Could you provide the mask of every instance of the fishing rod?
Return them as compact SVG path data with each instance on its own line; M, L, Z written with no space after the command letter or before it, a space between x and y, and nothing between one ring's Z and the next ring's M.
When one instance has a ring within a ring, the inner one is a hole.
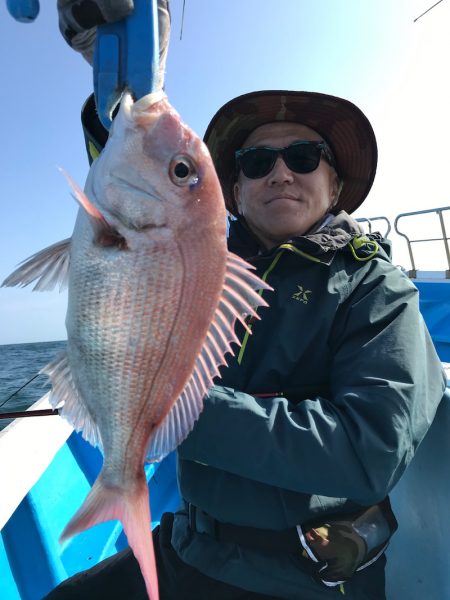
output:
M4 413L0 413L0 420L7 419L13 419L18 418L29 417L48 416L59 415L59 409L36 409L38 410L26 411L17 411Z
M39 372L35 375L19 388L14 392L0 404L0 408L5 405L8 401L25 387L40 375L40 372Z
M0 413L0 420L8 419L12 419L25 417L46 416L58 415L59 413L58 409L37 409L39 410L25 411L16 411L4 412ZM42 373L39 372L31 378L24 384L14 392L0 404L0 408L4 406L7 402Z
M430 11L436 6L442 2L442 0L440 0L437 2L423 13L416 18L413 22L415 22L423 16Z
M13 419L21 417L44 416L54 415L58 415L58 409L40 409L32 411L16 411L4 412L0 413L0 420L9 419ZM14 392L0 404L0 408L2 407L25 387L35 379L42 373L38 372L24 384Z

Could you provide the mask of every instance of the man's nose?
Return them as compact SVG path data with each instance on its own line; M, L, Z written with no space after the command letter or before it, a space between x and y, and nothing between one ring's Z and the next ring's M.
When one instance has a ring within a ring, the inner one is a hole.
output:
M270 173L268 183L272 186L277 184L292 183L294 180L294 176L292 172L286 164L282 157L278 156L274 166Z

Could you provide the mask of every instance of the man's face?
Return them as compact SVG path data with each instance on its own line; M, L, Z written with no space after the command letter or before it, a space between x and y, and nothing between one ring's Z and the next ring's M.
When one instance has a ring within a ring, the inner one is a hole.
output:
M251 230L268 249L293 237L304 234L327 213L337 197L339 182L337 175L333 168L322 157L316 170L305 174L296 173L288 168L281 156L279 156L271 172L262 178L256 179L247 178L240 170L234 189L235 198L239 213L244 217ZM303 140L318 141L323 139L318 133L306 126L297 123L283 122L274 122L259 127L252 132L242 147L261 146L286 147L294 142Z

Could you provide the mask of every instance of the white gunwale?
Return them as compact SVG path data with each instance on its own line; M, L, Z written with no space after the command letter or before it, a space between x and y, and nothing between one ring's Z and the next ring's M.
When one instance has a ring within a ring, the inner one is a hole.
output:
M39 417L17 418L0 433L0 480L1 484L0 503L0 531L22 500L48 467L57 452L64 444L74 429L63 419L57 416L41 416ZM47 394L40 399L26 410L30 411L40 409L50 408Z

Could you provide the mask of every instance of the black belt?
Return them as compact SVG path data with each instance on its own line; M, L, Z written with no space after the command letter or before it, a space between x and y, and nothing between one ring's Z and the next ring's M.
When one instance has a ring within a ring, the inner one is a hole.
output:
M301 553L303 549L300 540L296 527L282 530L273 530L256 528L225 523L218 521L199 508L187 502L190 528L195 532L208 535L218 541L225 543L231 543L243 546L254 550L261 551L272 554L289 553Z

